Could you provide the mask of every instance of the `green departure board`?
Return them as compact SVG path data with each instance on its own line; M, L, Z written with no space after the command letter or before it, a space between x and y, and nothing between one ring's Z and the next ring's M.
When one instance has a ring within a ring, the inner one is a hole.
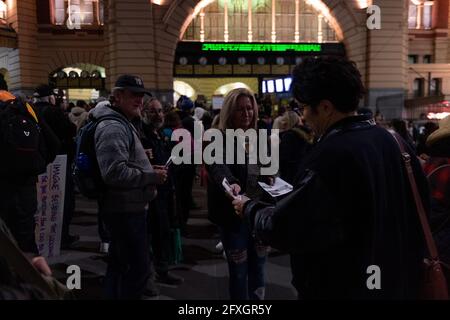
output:
M202 51L232 51L255 52L262 52L266 51L273 52L284 52L288 51L301 52L321 52L322 48L321 44L281 44L249 43L202 43Z

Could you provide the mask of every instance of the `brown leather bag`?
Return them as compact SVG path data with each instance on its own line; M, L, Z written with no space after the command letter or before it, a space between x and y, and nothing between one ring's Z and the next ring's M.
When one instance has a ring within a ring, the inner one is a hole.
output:
M449 300L449 294L446 279L443 270L443 263L440 261L435 243L431 231L422 201L418 191L411 164L411 157L408 152L407 152L402 139L397 133L391 133L399 146L413 194L417 210L424 234L429 256L430 257L424 259L422 285L420 298L428 300Z

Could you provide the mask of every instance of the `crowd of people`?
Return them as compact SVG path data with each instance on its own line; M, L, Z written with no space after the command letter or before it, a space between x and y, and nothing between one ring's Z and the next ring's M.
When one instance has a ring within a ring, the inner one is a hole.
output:
M410 157L414 176L442 260L450 265L450 116L438 124L431 122L418 126L400 119L387 122L369 109L358 108L365 91L358 69L352 62L341 58L315 58L304 60L293 72L292 100L274 112L269 98L260 99L248 89L235 89L226 94L221 110L211 110L201 101L181 96L175 106L164 105L147 90L139 76L123 75L117 79L109 97L101 98L94 105L78 100L75 105L55 98L54 89L46 85L39 86L31 99L12 96L4 82L0 82L2 149L10 142L4 124L12 121L5 110L14 110L23 117L21 124L38 128L36 142L45 167L58 153L67 155L69 169L77 162L76 138L90 122L97 121L94 137L95 159L102 182L98 198L98 228L101 252L109 254L104 285L104 297L110 299L136 299L159 294L155 281L175 285L181 284L184 279L170 271L170 265L182 261L182 236L187 236L190 211L197 206L191 193L196 175L203 177L207 190L208 217L218 228L222 248L228 264L230 299L263 300L265 295L265 265L270 247L290 253L293 282L300 299L348 298L353 299L415 299L419 297L422 261L427 255L424 236L399 146L392 134L400 136ZM224 134L227 129L251 129L268 130L268 143L277 143L273 136L279 131L279 173L275 176L261 176L262 163L249 163L248 144L243 146L246 157L245 163L220 163L197 165L190 163L165 166L177 141L170 139L176 130L185 129L193 136L196 121L201 121L203 129L215 128ZM15 177L2 161L0 189L0 216L20 249L34 259L39 256L34 236L36 205L36 180L43 168ZM76 188L71 170L67 170L61 248L69 248L80 238L68 232L75 207ZM294 190L284 197L272 198L259 187L258 182L272 183L277 176L294 186ZM379 266L383 274L382 290L368 290L366 268L372 265ZM46 263L39 259L38 269L50 273ZM224 178L230 183L232 196L223 189ZM25 156L14 152L11 157Z

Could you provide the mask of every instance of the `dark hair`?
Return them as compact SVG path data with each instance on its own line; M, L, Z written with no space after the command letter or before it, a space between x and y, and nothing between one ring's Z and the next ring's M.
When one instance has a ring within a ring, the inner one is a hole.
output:
M8 91L8 86L6 80L5 81L4 76L1 72L0 74L0 90Z
M307 104L314 108L318 105L321 100L329 100L338 111L345 113L355 111L358 107L360 99L364 96L365 90L361 80L361 75L357 68L355 63L344 58L340 57L313 57L305 59L294 69L293 74L292 92L294 96L299 102Z
M76 102L76 106L78 107L85 108L86 104L87 103L83 100L77 100Z
M289 105L292 110L299 109L300 106L299 105L297 101L294 100L296 99L292 99L289 101Z
M169 111L165 116L165 121L164 126L167 127L174 128L180 125L181 125L181 120L177 112L173 111Z
M408 135L407 127L405 121L404 121L400 119L394 119L391 121L391 125L394 130L402 137L405 139L407 139Z

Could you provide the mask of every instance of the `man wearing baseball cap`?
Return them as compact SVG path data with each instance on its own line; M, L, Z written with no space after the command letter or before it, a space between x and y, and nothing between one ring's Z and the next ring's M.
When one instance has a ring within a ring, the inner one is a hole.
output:
M115 83L115 87L113 88L113 92L117 90L128 90L134 93L138 93L147 94L147 95L152 96L150 90L146 89L143 84L143 80L140 77L132 75L126 75L119 76Z
M136 130L131 121L140 116L144 94L152 95L145 87L141 78L133 75L123 75L118 78L112 91L114 105L104 104L99 105L90 112L90 116L99 121L94 135L96 155L101 175L105 186L99 199L99 209L103 212L106 227L111 234L111 241L108 254L109 256L105 282L105 290L106 298L115 299L140 299L143 295L150 274L149 247L146 228L147 224L146 205L156 197L156 186L164 183L167 176L167 171L154 169L151 164L140 141Z

